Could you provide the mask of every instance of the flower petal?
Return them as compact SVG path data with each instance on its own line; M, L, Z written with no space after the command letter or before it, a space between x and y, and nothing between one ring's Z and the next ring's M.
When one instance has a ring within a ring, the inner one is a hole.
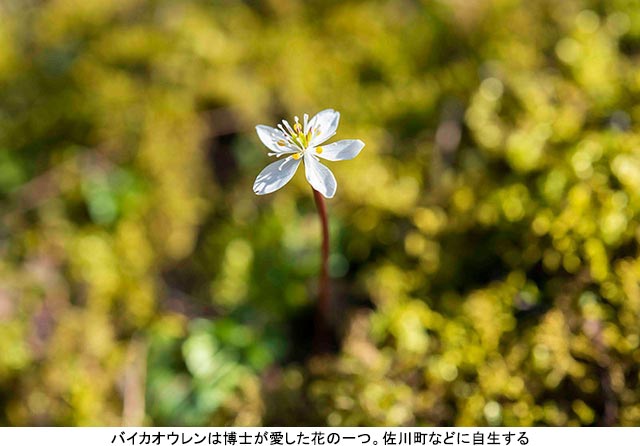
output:
M360 140L341 140L325 146L314 148L315 156L331 161L349 160L355 158L361 151L365 144Z
M271 193L281 188L291 180L297 169L300 163L300 159L295 159L291 156L270 164L260 172L255 181L253 187L253 191L258 195L262 195Z
M288 153L297 151L296 147L291 147L291 144L287 140L286 135L281 131L275 128L264 125L256 125L256 131L262 143L272 151L278 153Z
M325 141L334 135L337 129L339 122L340 114L332 109L326 109L316 114L309 122L309 126L312 132L313 132L308 146L315 146Z
M332 198L336 191L337 185L335 177L329 169L318 161L312 154L306 153L304 157L306 178L313 188L318 191L327 198Z

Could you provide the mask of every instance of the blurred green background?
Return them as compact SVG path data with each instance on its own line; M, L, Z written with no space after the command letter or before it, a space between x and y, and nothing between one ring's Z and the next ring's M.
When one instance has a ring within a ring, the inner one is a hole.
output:
M385 1L207 0L0 0L0 425L640 425L640 127L640 2L636 0L389 0ZM320 230L310 189L301 172L281 191L261 198L252 193L253 180L270 159L252 128L330 107L342 113L337 139L360 138L367 146L354 161L330 164L339 182L336 197L328 202L331 222L335 349L325 355L310 355L319 263Z

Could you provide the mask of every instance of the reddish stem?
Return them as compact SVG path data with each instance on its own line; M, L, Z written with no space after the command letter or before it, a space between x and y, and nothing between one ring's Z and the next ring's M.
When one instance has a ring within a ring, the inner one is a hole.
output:
M313 188L314 198L321 223L322 235L321 264L321 269L319 283L318 304L316 316L315 351L319 353L326 351L329 346L329 329L328 325L330 306L330 283L328 265L329 267L329 233L328 220L325 201L322 195Z

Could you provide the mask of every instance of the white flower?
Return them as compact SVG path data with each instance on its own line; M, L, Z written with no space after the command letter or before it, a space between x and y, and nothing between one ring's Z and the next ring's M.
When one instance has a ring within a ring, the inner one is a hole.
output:
M275 128L263 125L256 126L256 130L261 141L271 152L268 156L285 157L269 165L257 176L252 190L259 195L271 193L281 188L291 180L298 168L300 161L304 161L306 177L311 186L327 198L334 197L337 185L335 178L331 171L318 161L318 157L331 161L348 160L356 157L365 145L361 140L342 140L326 145L321 145L335 134L339 122L340 114L332 109L327 109L320 112L309 120L307 113L303 117L303 123L299 122L297 115L293 127L285 120Z

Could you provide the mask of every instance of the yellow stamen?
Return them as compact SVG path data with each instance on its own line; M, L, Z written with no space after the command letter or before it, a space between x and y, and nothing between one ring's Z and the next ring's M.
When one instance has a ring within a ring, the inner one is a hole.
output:
M317 146L315 150L317 154L321 154L323 151L323 147L321 146Z
M281 146L285 146L287 144L282 140L278 140L277 143L277 145Z
M296 153L292 155L293 159L296 160L300 159L301 158L301 154L300 153Z

